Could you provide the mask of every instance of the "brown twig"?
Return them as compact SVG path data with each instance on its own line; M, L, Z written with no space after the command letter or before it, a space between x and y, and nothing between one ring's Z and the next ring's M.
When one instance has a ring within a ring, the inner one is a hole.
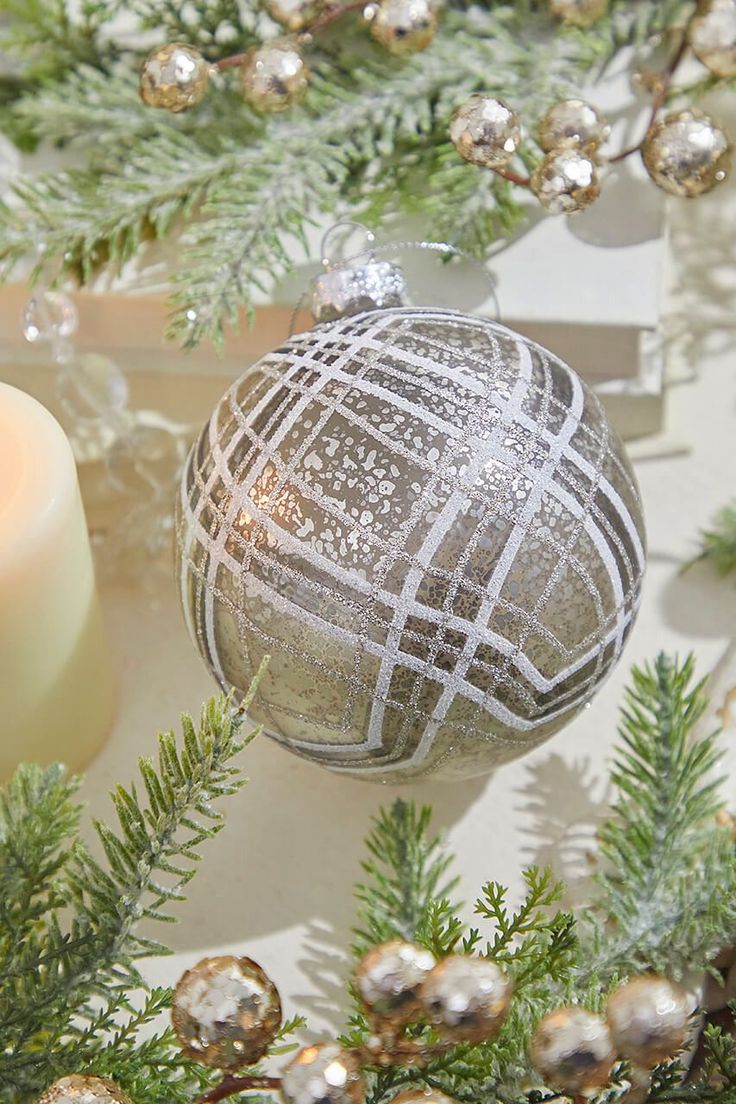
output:
M677 48L664 70L659 75L659 85L653 98L652 106L649 118L643 138L637 143L625 149L607 160L609 164L618 163L641 149L643 144L668 96L675 75L689 48L689 22L683 31Z
M530 176L524 176L506 168L495 168L493 171L499 176L515 185L526 188L530 188L531 180Z
M247 1076L226 1075L221 1082L197 1100L195 1104L214 1104L228 1097L237 1093L258 1090L269 1090L273 1091L281 1089L281 1079L276 1077L258 1076Z
M331 7L311 25L307 27L294 37L301 40L308 39L319 33L346 14L365 8L367 0L351 0L346 4L339 4ZM245 51L223 58L214 63L214 68L219 72L232 68L241 67L247 55Z

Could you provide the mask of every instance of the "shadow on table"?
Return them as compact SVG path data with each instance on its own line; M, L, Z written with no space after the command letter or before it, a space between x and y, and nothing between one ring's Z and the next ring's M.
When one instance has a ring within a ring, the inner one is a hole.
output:
M240 796L228 802L226 828L214 844L210 844L204 868L189 889L184 921L171 931L170 945L178 951L222 945L286 929L311 920L319 946L347 949L354 917L352 887L361 875L360 864L365 856L364 841L374 815L398 796L433 806L435 827L443 831L468 810L480 796L488 779L482 778L455 784L426 783L409 786L376 785L340 777L298 759L261 736L247 752L247 769L251 781ZM213 885L219 885L217 895L227 906L213 908ZM327 955L332 967L335 957Z
M674 629L689 636L710 639L736 636L736 587L731 579L720 577L710 563L700 561L684 571L675 572L662 593L661 608L665 622Z
M523 850L523 862L525 866L551 867L556 877L565 882L564 906L570 906L590 898L596 851L595 834L597 826L610 812L607 795L603 791L603 783L594 773L589 759L579 759L569 762L554 751L544 759L529 765L526 784L518 790L523 799L525 833L531 838Z

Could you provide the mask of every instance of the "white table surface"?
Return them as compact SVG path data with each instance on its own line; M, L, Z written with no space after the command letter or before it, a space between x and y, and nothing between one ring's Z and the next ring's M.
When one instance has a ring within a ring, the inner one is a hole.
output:
M552 862L560 874L577 881L589 871L590 822L604 810L606 764L615 741L616 711L630 664L652 658L659 649L683 654L693 649L703 674L718 663L736 632L736 588L701 565L682 575L678 567L693 551L695 533L735 491L736 341L729 281L719 271L734 265L732 229L724 230L723 213L734 201L736 187L694 205L676 204L672 239L685 266L676 267L671 282L681 290L667 301L673 330L681 336L671 354L698 366L694 381L673 386L669 398L670 430L691 448L684 455L638 462L637 471L646 509L650 554L642 608L622 663L587 711L545 746L489 778L459 784L388 787L340 778L287 754L263 736L245 754L250 783L240 795L224 802L228 823L219 837L204 846L205 861L179 911L180 923L158 932L176 950L174 957L150 962L145 971L151 980L172 982L204 953L223 950L250 954L267 969L279 986L287 1013L306 1012L313 1036L339 1027L353 908L351 888L360 873L364 833L378 808L398 795L434 806L434 821L456 853L462 898L471 902L484 881L495 878L519 890L521 868L532 862ZM136 756L152 752L155 729L176 726L180 709L195 711L214 688L186 635L172 578L164 571L147 579L106 581L101 590L120 682L120 711L112 738L89 770L82 792L92 814L110 816L109 787L134 776ZM698 333L698 318L717 328Z

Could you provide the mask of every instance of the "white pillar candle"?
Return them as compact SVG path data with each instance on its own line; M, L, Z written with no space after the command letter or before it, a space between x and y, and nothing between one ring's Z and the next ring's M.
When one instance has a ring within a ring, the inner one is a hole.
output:
M105 740L113 715L113 681L95 585L93 564L72 449L60 425L43 406L22 391L0 382L0 777L7 778L19 761L63 762L75 770L85 765Z

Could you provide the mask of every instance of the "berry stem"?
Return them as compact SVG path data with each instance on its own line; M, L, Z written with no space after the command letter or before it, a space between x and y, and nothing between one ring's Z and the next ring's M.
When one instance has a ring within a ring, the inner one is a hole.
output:
M281 1078L262 1076L244 1076L226 1075L221 1082L198 1099L194 1104L217 1104L217 1102L237 1093L258 1090L270 1090L275 1091L281 1089Z
M524 176L506 168L496 168L492 170L499 176L517 186L526 188L530 188L530 176Z
M618 163L640 150L668 96L675 75L689 48L689 21L682 32L678 46L667 65L659 75L659 84L653 99L650 115L644 135L640 141L608 159L609 164Z
M361 9L365 7L367 0L352 0L346 4L338 4L331 7L311 25L307 27L296 36L299 40L308 39L322 31L344 15ZM214 63L214 68L219 72L232 68L241 67L247 55L245 51L223 58Z

